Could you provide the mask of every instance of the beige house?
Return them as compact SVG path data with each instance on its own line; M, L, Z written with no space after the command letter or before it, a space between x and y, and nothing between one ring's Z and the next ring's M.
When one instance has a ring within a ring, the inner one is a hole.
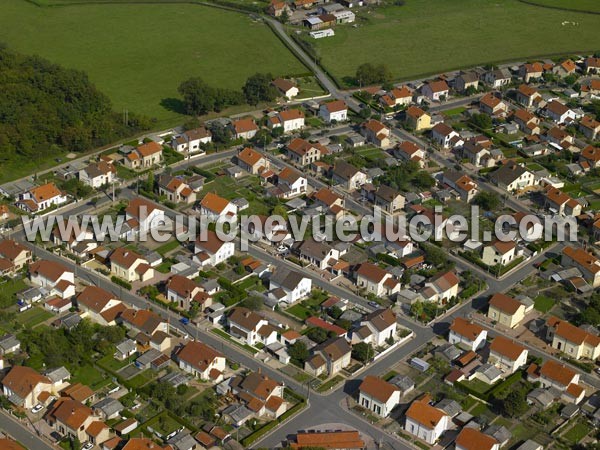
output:
M243 169L253 175L257 175L269 168L269 162L267 158L261 153L251 148L247 147L238 153L237 158L237 164Z
M351 346L344 337L334 337L313 348L313 355L305 364L305 370L313 375L317 376L325 372L330 376L334 375L350 364L351 358Z
M565 267L576 267L581 271L584 279L595 288L600 286L600 260L590 253L581 248L569 247L565 247L562 253L561 264Z
M6 239L1 241L0 242L0 260L5 259L15 270L19 270L32 262L32 252L28 248L17 242L11 239Z
M416 106L411 106L407 108L405 115L405 119L408 125L413 128L417 131L425 130L431 128L431 116L424 111L420 108Z
M489 352L488 362L494 365L507 374L512 374L527 363L528 350L514 341L503 336L499 335L493 339L490 345L490 354Z
M489 307L487 317L509 328L514 328L522 322L525 316L526 310L525 306L517 300L502 293L496 293L489 299Z
M368 142L370 142L377 146L385 148L390 146L390 129L383 124L379 120L371 119L366 122L362 124L361 129L362 134L364 135Z
M335 184L341 185L346 189L350 191L354 191L367 182L367 174L343 160L338 160L334 166L332 174L332 179Z
M89 441L93 444L99 444L105 441L110 437L108 426L94 416L91 408L75 400L64 397L57 400L49 412L46 417L47 422L62 436L72 438L76 438L81 442Z
M122 304L122 302L111 293L97 286L86 286L82 292L76 296L77 307L94 322L104 325L114 325L114 319L113 315L107 316L106 312Z
M567 321L561 320L553 316L547 322L548 329L547 338L552 341L552 347L561 351L571 358L578 359L584 358L591 360L596 360L600 355L600 337L573 325Z
M124 247L121 247L114 250L110 257L111 275L121 278L129 282L138 281L144 282L149 280L154 277L154 270L149 264L147 260L137 253Z
M392 274L376 265L368 262L366 262L361 264L356 272L356 283L359 288L365 289L367 293L371 293L378 296L389 296L399 291L401 286L399 282L394 278Z
M180 203L191 204L196 202L196 193L185 181L182 177L167 175L160 175L158 184L159 190L159 195L166 197L168 201L175 203Z
M511 262L516 256L516 243L512 241L505 242L498 240L484 247L482 258L482 260L486 265L491 266L501 265L504 266Z
M32 368L25 366L13 366L8 373L2 380L3 393L11 403L24 408L29 409L38 403L38 397L42 392L46 392L50 393L52 389L52 383L49 378L40 374Z
M575 217L580 215L582 211L582 206L579 202L560 190L549 185L545 193L545 199L546 207L552 211L564 216L573 216Z
M138 147L127 154L124 159L124 165L129 168L136 169L142 169L151 167L159 164L163 157L163 148L159 143L152 141L138 146Z
M301 166L306 166L320 159L323 155L328 154L328 150L323 146L317 143L312 143L300 138L294 138L287 146L287 154L290 160Z

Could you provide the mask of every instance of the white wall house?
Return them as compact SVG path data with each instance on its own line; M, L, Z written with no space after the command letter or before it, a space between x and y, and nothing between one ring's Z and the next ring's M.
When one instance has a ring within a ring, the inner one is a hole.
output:
M274 291L281 288L283 296L277 296L280 301L288 304L292 304L309 295L312 289L312 279L304 276L299 272L279 267L269 281L269 290Z
M194 250L194 261L202 266L214 266L225 261L229 258L234 255L235 250L235 246L234 242L227 242L220 240L216 233L210 230L206 230L206 239L203 239L202 235L196 240Z
M442 411L428 404L426 398L414 401L406 412L406 420L404 429L409 433L421 439L429 444L435 444L449 427L449 416Z
M336 100L327 102L320 105L319 116L326 122L330 122L335 121L339 122L347 120L347 106L345 102L341 100Z
M451 344L457 344L469 350L475 351L483 346L487 337L487 331L478 325L460 317L456 317L450 327L449 337L448 339Z
M368 375L364 379L359 387L359 397L358 404L364 408L369 410L382 417L387 417L395 407L399 404L401 393L398 387L375 376Z

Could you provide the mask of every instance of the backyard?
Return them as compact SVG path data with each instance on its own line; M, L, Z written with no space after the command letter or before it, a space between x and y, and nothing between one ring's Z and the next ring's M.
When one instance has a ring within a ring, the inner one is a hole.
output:
M358 66L366 61L377 64L385 61L395 79L411 79L448 70L481 64L525 60L535 56L576 52L593 52L600 47L600 36L597 32L600 22L600 16L596 15L564 11L528 5L515 0L503 0L492 2L480 2L476 0L460 0L456 3L442 0L407 0L402 6L386 6L363 13L356 27L337 27L334 37L318 40L314 44L323 64L342 82L350 81L345 77L353 77ZM559 0L539 0L545 3Z
M67 67L85 70L97 87L111 98L116 112L127 110L157 118L157 126L175 123L182 117L177 113L177 86L188 77L200 76L207 82L217 87L240 88L248 76L258 72L272 72L274 76L305 74L306 70L264 23L257 22L245 15L193 4L76 4L53 8L40 7L24 0L3 0L0 18L0 40L17 50L29 54L37 54Z

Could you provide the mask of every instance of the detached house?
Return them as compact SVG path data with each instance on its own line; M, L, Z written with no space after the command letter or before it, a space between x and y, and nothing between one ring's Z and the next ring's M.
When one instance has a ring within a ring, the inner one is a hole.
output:
M36 213L41 212L53 206L59 206L67 202L68 198L66 194L59 190L53 182L41 186L35 187L21 194L16 204L20 209L30 213Z
M261 173L269 168L269 162L267 158L261 153L251 148L247 147L238 153L237 158L237 165L246 171L253 175L257 175Z
M98 188L110 184L115 180L116 174L116 169L113 164L100 160L99 162L90 164L78 172L79 180L84 184L94 188Z
M136 333L143 333L149 336L152 336L156 333L169 333L169 324L165 321L155 312L145 309L138 310L138 309L131 308L122 312L119 318L122 325L126 328Z
M338 160L335 164L332 173L332 179L335 184L339 184L349 191L354 191L367 182L367 174L343 160Z
M30 249L11 239L5 239L0 242L0 261L4 260L16 270L20 270L32 261L32 253Z
M195 242L194 255L194 261L202 266L214 266L223 262L235 254L235 245L233 241L228 242L222 241L214 231L207 229L205 238L202 233Z
M573 325L567 321L561 320L556 317L552 316L547 323L548 328L547 337L552 343L552 347L561 351L571 358L576 359L586 358L593 361L600 357L600 337Z
M600 148L591 145L587 145L581 152L579 156L580 164L587 164L591 168L596 168L600 167Z
M565 267L577 267L582 273L583 277L591 286L595 288L600 286L600 260L590 253L581 248L569 247L565 247L562 252L561 264Z
M190 374L203 380L210 380L214 382L218 382L222 381L224 372L226 368L226 357L211 347L201 342L195 341L190 341L181 348L176 355L176 359L179 364L179 368Z
M320 159L324 155L328 153L327 149L319 144L314 144L300 138L294 138L286 147L288 158L297 164L302 166L306 166Z
M467 73L463 73L455 79L455 87L456 91L461 92L465 92L470 89L478 89L479 78L477 74L473 72L469 72Z
M503 165L490 176L491 180L498 186L504 189L508 192L514 192L522 190L522 189L536 185L535 175L524 167L511 160Z
M426 395L424 397L416 400L409 407L405 414L406 418L404 430L413 435L432 445L436 443L444 432L449 428L449 416L443 411L429 404L430 397Z
M561 77L565 77L575 73L577 69L576 63L572 59L568 59L558 64L552 69L552 73Z
M276 78L271 84L276 87L281 94L289 100L295 97L299 94L299 90L294 83L289 80L280 78ZM286 3L280 2L284 5ZM284 12L282 8L281 13Z
M500 335L493 339L490 345L490 354L489 352L488 362L494 365L507 374L512 374L527 363L528 350L514 341Z
M433 127L431 133L431 139L435 142L440 146L445 149L449 148L454 147L453 142L457 140L461 136L447 124L440 122Z
M235 139L243 139L247 140L251 139L255 136L259 129L253 119L249 118L234 120L231 125Z
M319 115L325 122L329 123L333 121L342 122L347 120L347 107L346 103L342 100L333 100L320 105Z
M484 345L487 337L487 330L476 324L461 317L455 318L450 327L449 337L448 339L451 344L456 344L469 350L475 351Z
M325 242L316 242L313 238L309 238L295 245L295 249L299 255L300 259L323 270L324 270L336 263L340 256L340 252L336 249Z
M220 219L233 218L237 216L237 206L233 203L217 194L209 192L205 196L200 203L200 214L206 216L211 221L216 221Z
M269 291L275 295L278 301L290 305L309 295L312 289L312 279L305 276L299 272L283 268L278 268L269 280Z
M128 282L139 281L146 282L154 277L154 270L145 258L137 253L124 247L121 247L114 250L110 256L110 262L111 274Z
M583 398L586 392L579 383L580 375L565 365L552 360L548 360L540 367L533 363L527 370L528 378L529 382L540 382L543 388L554 388L562 393L561 397L564 401L578 404Z
M229 387L234 395L257 417L261 417L265 416L273 419L277 418L286 411L287 407L284 398L284 385L275 381L259 371L260 372L252 372L245 376L239 375L232 378L229 382Z
M500 443L495 438L484 433L476 429L477 428L464 427L457 436L455 442L455 450L500 450Z
M541 78L543 74L543 66L540 62L536 62L531 64L524 64L520 67L519 72L519 77L521 77L526 84L533 80Z
M166 288L167 299L177 304L177 306L187 311L195 302L200 305L201 309L202 310L212 304L210 295L205 292L203 288L194 281L181 275L175 274L167 281Z
M516 243L513 241L503 241L497 240L484 247L482 257L483 262L490 267L498 265L505 266L516 258Z
M60 435L69 438L76 438L81 442L89 441L93 444L99 444L107 440L110 436L108 427L101 421L93 415L92 409L75 400L69 398L61 397L56 401L51 410L47 413L46 420Z
M577 117L576 113L570 108L564 104L558 101L553 100L546 106L545 111L546 116L558 124L570 123L574 121Z
M347 340L343 337L334 337L313 348L313 355L305 363L305 371L314 376L318 376L326 372L329 377L334 375L350 364L351 360L351 353L352 349Z
M287 199L306 194L308 185L307 178L302 175L301 173L294 169L286 167L277 175L277 196Z
M435 101L439 101L442 99L447 99L449 94L449 87L444 80L439 80L435 81L430 81L425 83L421 89L421 93L425 96L431 100Z
M196 200L196 192L187 184L183 178L179 176L161 175L158 182L159 191L159 195L166 197L168 201L175 203L193 204Z
M431 128L431 116L419 107L413 105L408 107L405 112L405 119L406 123L416 131L425 130Z
M367 140L377 146L385 148L390 146L390 129L383 124L379 120L371 119L361 125L361 131Z
M260 342L265 346L277 341L277 331L274 327L270 325L266 319L254 312L242 307L234 307L228 317L229 332L234 336L244 340L249 345L253 346Z
M415 161L422 169L425 165L425 160L426 154L424 150L416 144L408 140L403 142L396 146L394 150L394 155L400 159L404 161Z
M520 86L516 94L516 101L527 108L531 108L535 106L542 98L538 91L533 87L524 84Z
M435 302L440 304L444 304L456 297L457 299L460 280L454 271L448 271L444 272L441 272L432 277L425 285L423 289L420 292L425 300Z
M487 84L496 89L506 85L510 84L512 78L510 72L506 69L496 69L485 73L483 77L483 81Z
M281 127L284 133L287 133L299 130L305 127L305 115L301 110L297 109L288 109L290 110L285 110L278 113L274 116L270 117L269 122L270 127L274 129Z
M212 133L204 127L200 127L198 128L186 131L180 135L173 138L171 142L173 149L181 153L196 153L203 152L201 145L212 142Z
M114 317L107 316L105 313L122 304L122 302L111 293L97 286L86 286L82 292L76 296L77 307L94 322L104 325L114 325Z
M376 346L380 346L384 345L387 339L394 339L397 329L396 314L390 309L378 309L364 316L360 323L361 327L367 327L371 333L367 342L371 342Z
M400 290L401 286L400 282L394 278L392 274L374 264L367 262L361 264L356 272L356 283L359 288L365 289L367 293L371 293L378 296L388 296L398 292Z
M540 134L539 120L536 116L529 112L523 109L517 109L513 114L513 118L515 122L519 127L521 131L529 135L536 135Z
M152 141L138 146L138 147L127 153L124 159L124 165L129 168L134 169L139 169L148 168L159 164L163 158L163 147L155 141Z
M501 293L496 293L490 298L489 302L488 317L493 320L509 328L514 328L522 322L525 316L526 310L525 305L513 298Z
M459 195L460 199L468 203L478 194L478 184L470 177L460 172L452 170L449 170L443 173L443 183L452 189L454 189Z
M411 90L406 86L401 87L392 89L389 95L394 102L394 106L400 105L403 106L408 106L412 101L412 97L413 95Z
M588 57L584 62L584 72L587 74L600 74L600 57Z
M582 211L582 206L579 202L560 190L550 186L548 186L545 192L545 206L551 211L563 216L571 216L576 217L580 215Z
M479 99L479 104L481 112L487 114L491 116L498 116L504 114L508 110L506 103L499 98L491 92L489 92Z
M590 116L586 115L581 118L581 119L578 125L578 129L587 139L591 140L595 140L600 133L600 122Z
M360 384L359 389L359 393L358 404L364 408L369 410L382 417L387 417L395 407L399 404L401 395L400 389L396 386L375 376L367 375Z
M29 265L29 273L31 282L36 285L49 289L51 295L56 295L64 299L70 298L75 295L75 282L74 273L61 264L47 260L39 260Z
M386 213L392 215L397 213L403 209L405 205L405 197L401 195L398 191L388 186L381 184L371 193L366 197L376 206Z
M25 366L13 366L2 380L3 393L11 403L24 408L29 409L38 403L38 397L42 392L46 392L50 393L52 388L52 383L49 378L40 374L32 368Z
M129 203L125 210L125 233L121 236L131 241L138 236L143 235L165 223L165 212L156 204L142 197L134 197Z

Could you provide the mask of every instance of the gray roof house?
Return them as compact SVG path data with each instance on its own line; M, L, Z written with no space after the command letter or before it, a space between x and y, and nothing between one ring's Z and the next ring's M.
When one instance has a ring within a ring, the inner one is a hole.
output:
M109 420L118 416L120 412L125 409L124 405L119 401L115 399L110 397L106 397L98 402L91 407L95 412L100 414L104 420Z

